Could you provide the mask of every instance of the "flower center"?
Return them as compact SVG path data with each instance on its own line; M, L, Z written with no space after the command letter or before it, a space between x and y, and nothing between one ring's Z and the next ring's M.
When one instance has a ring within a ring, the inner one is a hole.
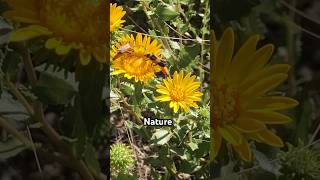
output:
M225 85L218 85L214 84L213 86L214 90L213 95L213 104L214 102L213 109L213 115L214 113L213 122L213 128L216 128L217 126L221 126L221 127L234 123L239 114L238 96L238 92L233 88L231 88Z
M87 45L92 45L97 46L107 42L106 34L104 30L107 26L106 18L106 14L104 8L107 4L101 1L93 0L88 1L80 0L79 1L71 0L60 1L56 0L47 0L39 2L41 24L46 27L55 34L60 37L63 37L63 41L81 43Z
M171 99L177 102L182 101L185 99L185 94L183 90L180 86L176 86L171 90L170 95Z
M122 56L123 62L123 67L126 72L131 75L139 76L143 76L148 74L151 73L153 74L154 72L154 68L150 62L146 58L142 56L132 55L127 55L123 57Z

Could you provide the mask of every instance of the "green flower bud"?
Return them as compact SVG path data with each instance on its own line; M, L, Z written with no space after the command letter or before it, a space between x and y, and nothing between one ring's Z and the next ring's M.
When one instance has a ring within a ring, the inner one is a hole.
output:
M124 144L120 143L116 144L111 145L110 156L110 163L112 171L119 174L126 174L128 173L128 169L134 166L134 156L133 158L134 153L132 149Z

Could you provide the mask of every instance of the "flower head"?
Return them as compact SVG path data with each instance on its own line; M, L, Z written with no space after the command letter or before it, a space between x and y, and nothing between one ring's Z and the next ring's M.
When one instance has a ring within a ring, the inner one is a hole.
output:
M145 83L154 78L155 77L155 73L161 71L160 66L155 63L146 56L149 55L154 55L160 59L162 57L161 53L162 49L160 45L157 40L151 41L151 37L147 36L142 37L141 33L138 33L135 39L133 35L125 35L117 40L117 42L112 48L111 54L112 60L112 66L114 70L115 70L113 74L124 74L125 77L129 79L134 78L136 82L140 81ZM119 53L119 49L123 48L126 47L124 52Z
M282 147L284 142L272 131L268 129L267 125L280 124L288 123L292 120L287 116L276 111L290 108L295 106L299 103L293 99L287 97L271 95L266 93L283 83L287 78L287 73L289 69L289 65L285 64L267 65L268 62L273 52L273 45L266 45L257 50L256 47L258 40L258 36L253 36L247 40L237 53L234 54L234 31L229 27L223 34L218 48L215 45L215 37L213 32L213 45L211 48L213 71L211 95L213 111L212 123L213 133L213 156L217 156L223 139L230 144L243 160L251 161L251 151L247 140L251 139L277 147Z
M117 6L116 2L115 4L110 4L110 32L113 32L120 28L125 21L126 20L122 20L123 16L127 13L124 11L123 12L123 7L121 6Z
M131 168L134 164L134 160L133 156L134 154L133 150L129 147L121 143L117 143L119 144L114 144L111 146L110 155L110 163L112 170L117 171L115 172L125 174L127 173L129 168Z
M280 160L281 167L280 171L282 175L280 177L284 179L320 179L320 154L319 149L305 145L300 141L297 146L294 146L290 144L286 144L288 145L288 149L286 152L282 151L279 152L278 157Z
M10 40L14 42L28 40L40 36L44 36L46 40L45 46L49 49L54 49L58 55L65 55L72 49L77 49L79 53L80 62L84 65L88 64L93 58L102 63L106 63L106 47L108 42L106 28L107 30L107 19L106 9L107 5L106 1L80 0L76 1L70 0L17 0L6 0L11 9L5 12L4 16L8 19L26 24L26 26L21 27L13 32L11 34Z
M176 72L174 73L173 78L169 77L167 79L163 80L163 84L157 85L157 90L155 90L163 95L156 97L156 100L163 102L171 101L170 102L170 108L173 108L174 113L178 112L179 108L181 107L185 112L189 112L190 107L193 107L198 108L198 106L196 102L201 100L202 93L197 91L197 90L200 86L200 82L196 81L195 80L196 76L191 76L191 72L185 75L183 71L178 72L180 73Z

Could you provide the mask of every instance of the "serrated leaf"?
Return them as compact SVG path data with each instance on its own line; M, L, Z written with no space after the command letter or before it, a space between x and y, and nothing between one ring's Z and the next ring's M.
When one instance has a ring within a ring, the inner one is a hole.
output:
M36 85L32 90L34 93L41 101L46 103L55 105L60 104L65 104L69 102L74 95L75 95L76 91L72 85L63 79L61 79L45 72L42 72L38 81Z

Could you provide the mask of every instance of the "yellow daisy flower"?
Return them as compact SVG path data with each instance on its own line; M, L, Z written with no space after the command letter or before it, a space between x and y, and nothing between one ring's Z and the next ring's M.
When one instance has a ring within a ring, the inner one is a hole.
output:
M45 47L49 49L54 49L58 55L65 55L72 49L78 49L79 51L80 62L84 65L88 64L93 57L100 63L106 63L106 45L108 44L107 33L106 31L107 27L106 1L70 0L5 0L11 8L3 14L8 19L26 24L26 25L12 32L10 39L12 42L23 41L42 36L46 37Z
M124 77L130 79L134 78L136 82L140 81L146 83L155 77L155 73L161 71L161 67L148 58L147 55L153 55L161 59L162 57L161 53L162 51L161 44L156 40L151 41L151 37L147 36L142 37L142 33L138 33L135 39L133 35L125 35L119 38L114 46L112 46L111 56L112 60L112 67L115 71L114 70L113 74L124 74ZM119 52L121 50L124 52Z
M197 92L197 90L200 86L201 82L195 81L196 76L191 76L191 73L189 73L184 76L184 75L183 71L178 72L180 73L176 72L174 73L173 78L169 77L167 79L163 80L163 84L159 85L157 85L156 84L157 90L155 90L163 95L156 97L156 100L161 102L165 102L170 101L170 108L173 108L174 113L178 112L179 108L181 107L185 112L189 112L190 107L198 108L198 106L196 102L201 100L201 96L204 95L200 92Z
M291 121L291 118L277 111L280 110L291 108L299 103L295 100L288 97L269 95L268 92L287 80L289 65L285 64L267 65L274 49L273 45L269 44L262 47L257 50L256 47L259 37L255 36L250 37L238 51L234 55L234 31L229 27L223 34L218 47L216 47L216 41L214 33L212 39L213 44L211 48L213 77L211 79L211 92L213 116L212 119L213 137L213 148L212 157L214 158L219 151L223 139L230 144L243 160L250 161L252 157L250 146L248 142L250 138L258 142L265 143L277 147L282 147L283 143L281 139L270 130L266 125L283 124Z
M110 32L113 32L120 28L125 21L126 20L122 20L123 16L127 13L124 11L123 12L123 7L121 6L117 6L116 2L115 4L110 4Z

